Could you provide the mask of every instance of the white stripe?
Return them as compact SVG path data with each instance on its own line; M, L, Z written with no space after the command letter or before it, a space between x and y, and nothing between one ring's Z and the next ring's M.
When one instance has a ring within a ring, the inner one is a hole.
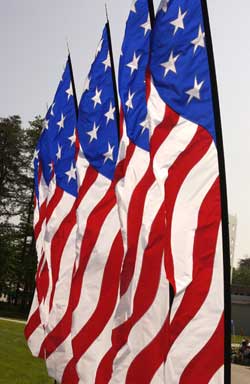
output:
M224 384L224 364L215 374L209 382L209 384Z
M153 165L154 173L156 178L164 189L164 185L166 180L168 176L169 168L171 167L178 157L185 149L189 144L193 138L197 131L197 125L190 122L180 117L176 125L171 131L160 147L155 155Z
M119 213L120 220L125 254L127 250L127 219L129 206L131 198L135 188L141 180L145 174L147 170L149 165L150 157L148 152L138 147L136 147L133 154L126 171L125 177L118 182L116 188L117 201Z
M75 267L78 268L78 266L80 255L83 236L85 232L87 221L91 213L98 203L105 195L111 184L111 181L99 173L94 183L90 187L83 198L77 209L77 223L76 246L76 263ZM84 179L83 182L84 184Z
M41 321L43 317L44 323L42 324L46 325L48 321L49 309L49 303L51 294L52 286L51 258L52 257L51 252L51 243L65 217L68 215L72 208L75 200L75 197L71 195L64 191L62 197L57 205L54 210L47 224L45 235L44 244L44 254L47 261L49 277L49 287L46 298L45 297L44 310L45 312L41 314Z
M59 383L61 383L64 371L69 361L73 356L71 342L71 338L69 334L68 336L61 345L57 348L55 352L50 355L46 360L46 366L48 371L48 375L54 379Z
M164 102L160 97L154 85L152 79L151 81L151 85L150 94L147 105L148 115L149 120L150 124L150 138L151 138L153 134L156 127L163 121L165 113L166 108L166 104Z
M76 335L86 323L93 313L97 305L100 293L104 270L108 259L109 253L115 237L120 229L117 208L115 205L106 217L101 228L97 241L91 253L90 258L83 276L83 284L81 289L81 293L77 307L73 313L72 322L72 338Z
M165 382L178 383L184 370L194 357L198 354L211 338L220 321L224 309L223 274L222 236L220 227L218 235L211 285L207 296L202 306L196 314L179 335L172 346L168 354L165 366Z
M114 311L109 321L106 325L103 331L95 340L79 361L77 364L77 370L80 380L78 384L88 384L95 383L95 379L98 367L106 352L110 349L112 345L111 341L111 337L113 326L113 319L115 311Z
M164 375L164 363L162 363L162 364L155 373L151 381L150 380L150 384L165 384Z
M162 327L167 316L169 308L169 285L166 279L166 276L164 268L164 263L162 263L161 275L158 290L155 298L151 306L148 310L134 326L129 335L127 343L121 348L116 357L113 364L113 371L111 379L109 383L112 384L116 384L125 383L128 370L131 364L135 358L156 336Z
M208 151L203 157L191 170L184 181L179 192L175 203L172 220L171 235L171 243L173 258L174 269L176 288L176 292L178 293L185 289L192 280L193 266L193 249L195 233L195 229L197 228L198 216L201 204L214 182L218 174L218 164L217 151L213 142Z
M137 285L142 263L143 253L148 241L148 237L152 223L164 197L162 196L160 197L157 185L153 184L147 194L144 208L141 231L139 238L136 259L135 274L136 278L131 281L126 293L121 298L117 310L115 322L115 326L118 326L128 318L132 312L133 298ZM128 210L134 190L144 176L150 164L150 153L138 147L136 147L133 155L127 168L125 177L118 184L116 190L121 226L125 255L128 247L127 242ZM150 134L152 135L155 129L164 117L165 109L165 103L160 99L156 90L153 84L151 84L151 91L148 103L148 110L150 118ZM157 195L161 199L157 200Z

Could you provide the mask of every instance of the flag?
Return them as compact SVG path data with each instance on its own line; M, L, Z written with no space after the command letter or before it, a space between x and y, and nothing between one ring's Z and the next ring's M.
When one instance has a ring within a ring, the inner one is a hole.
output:
M36 350L42 358L46 359L49 375L56 379L60 378L60 373L53 359L47 360L46 344L50 338L50 333L60 320L67 308L75 255L76 215L76 205L77 187L75 162L76 154L76 137L75 133L77 112L75 98L73 91L73 82L71 65L69 57L52 105L48 112L45 122L44 132L40 140L40 152L42 168L48 188L48 192L46 201L45 226L42 248L43 248L44 266L48 271L48 275L46 293L42 298L43 312L40 311L40 318L44 333L36 341ZM36 195L40 200L40 191L37 187L37 177L35 174L35 185ZM37 285L38 299L40 288L40 279L37 279ZM70 354L71 344L66 351L61 351L62 357L66 352ZM41 330L41 324L37 327ZM30 336L36 332L36 328Z
M25 329L25 336L28 342L30 350L34 356L38 356L39 352L39 346L44 336L44 330L41 319L44 320L45 316L44 309L44 301L47 294L49 281L48 270L48 266L44 254L44 237L46 226L46 208L49 189L49 185L51 178L51 167L50 169L51 159L49 153L46 149L47 138L48 134L47 126L50 113L50 109L49 109L46 116L43 129L35 150L33 162L34 164L34 216L33 225L36 244L37 260L36 287L27 323Z
M53 330L46 350L47 361L58 355L57 364L63 375L59 381L63 383L74 383L79 381L93 383L97 367L105 352L110 347L114 312L116 307L120 280L120 272L123 255L123 246L113 181L119 145L118 136L118 115L114 84L113 65L108 24L106 24L88 77L80 104L77 128L81 147L77 161L77 171L79 186L79 191L77 201L77 237L76 244L77 254L69 297L68 307L64 316ZM73 356L68 355L64 360L60 359L60 351L65 350L69 342L73 344Z
M174 290L174 296L169 318L165 325L165 330L169 335L169 342L164 346L162 362L164 366L164 382L189 383L196 381L200 383L224 383L224 334L225 330L224 309L224 287L221 198L222 175L219 171L218 157L221 158L221 137L217 127L218 113L214 92L215 83L211 75L211 54L207 48L209 43L208 22L203 15L205 1L198 0L170 0L162 2L156 18L152 39L151 64L150 68L154 85L157 91L154 98L154 104L165 102L165 114L157 129L164 139L158 158L154 165L154 173L165 191L165 204L167 228L165 239L165 265L168 278ZM152 142L151 150L155 152L155 143ZM148 352L152 353L154 349L152 345Z
M146 350L160 330L168 314L169 306L169 286L164 268L163 257L164 247L163 236L165 224L164 211L164 196L153 173L153 162L154 154L150 155L150 130L154 131L158 117L150 123L148 113L148 104L151 92L156 92L151 88L147 73L149 61L152 11L153 6L151 1L143 0L133 1L127 22L119 68L119 89L124 130L129 140L125 153L125 158L121 161L123 166L117 182L116 189L125 253L121 278L120 298L115 318L115 325L112 336L112 346L107 353L97 371L97 383L132 383L151 382L143 380L144 375L154 376L155 368L152 363L152 356L146 356ZM143 355L143 366L138 365L138 358ZM163 104L157 106L160 114L163 109ZM121 143L122 148L126 146Z

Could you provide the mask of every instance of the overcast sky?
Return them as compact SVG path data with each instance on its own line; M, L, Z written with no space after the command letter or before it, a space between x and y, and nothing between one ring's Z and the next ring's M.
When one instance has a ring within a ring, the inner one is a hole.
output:
M66 39L69 41L77 91L79 98L100 37L105 19L104 0L45 0L41 1L27 0L0 0L0 45L1 49L0 72L0 117L6 117L13 114L20 114L24 125L38 115L45 115L46 105L51 103L67 57ZM229 213L237 214L238 222L236 245L236 255L238 259L250 252L250 179L249 175L250 137L250 124L248 116L250 105L249 87L250 83L250 4L249 0L241 0L237 4L231 0L208 0L218 82L222 120L228 188ZM116 65L118 61L125 23L132 0L107 0L108 6ZM155 0L156 8L160 0Z

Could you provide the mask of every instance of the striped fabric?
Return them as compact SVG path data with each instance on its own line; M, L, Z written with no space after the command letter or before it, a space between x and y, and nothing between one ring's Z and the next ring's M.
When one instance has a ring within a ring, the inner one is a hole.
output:
M33 309L36 305L31 309L32 313L26 327L26 337L30 346L35 345L35 354L45 359L47 355L47 344L54 342L51 336L51 332L63 316L67 306L75 255L76 215L75 205L77 192L75 161L76 152L75 139L76 115L76 107L72 87L72 75L68 59L64 73L58 87L52 106L48 112L45 122L46 133L42 134L40 141L40 152L42 168L48 188L46 201L41 201L41 194L43 183L43 177L39 175L37 188L35 183L36 194L39 205L39 213L38 220L35 226L35 232L37 239L37 246L42 249L42 255L38 265L37 280L37 294L34 299L35 304L38 298L40 312ZM60 369L55 358L53 362L46 360L49 376L60 379ZM70 353L71 345L63 352ZM40 224L40 233L37 229ZM42 203L46 204L46 208Z
M165 118L157 128L165 136L154 162L154 173L165 191L165 204L167 228L165 239L165 264L168 278L174 290L174 298L169 316L162 329L162 333L157 336L146 353L151 354L165 332L169 335L168 342L164 344L162 358L158 362L159 369L155 374L164 373L160 382L183 383L223 383L224 345L224 287L221 218L221 199L217 149L210 75L207 54L201 4L200 0L191 1L170 0L161 3L156 19L152 42L151 72L157 92L153 103L165 102ZM152 152L155 145L152 140Z
M103 350L108 349L111 344L112 318L116 305L120 280L120 272L123 255L123 247L113 182L114 173L118 151L118 124L112 73L108 23L104 29L103 35L97 50L96 57L88 77L88 82L80 103L78 125L78 131L81 147L77 162L77 172L79 187L78 197L76 202L77 216L77 230L76 247L77 251L67 310L61 320L55 327L45 342L47 361L55 360L62 374L58 381L64 383L93 382L98 362L102 357ZM65 353L70 343L73 348L73 355Z
M61 384L175 384L181 383L222 384L224 380L225 318L222 224L221 181L218 157L218 143L202 6L202 0L162 0L155 21L152 0L133 0L126 26L119 67L120 121L121 141L119 145L117 100L115 94L114 71L109 27L106 23L81 99L76 133L74 123L71 127L71 133L64 137L70 147L71 155L69 171L62 170L74 184L74 191L58 184L62 153L60 136L54 151L49 147L54 166L52 175L39 160L43 150L39 144L35 153L36 183L35 230L38 254L37 289L26 331L26 336L33 354L45 358L49 374ZM62 117L56 121L60 132L64 121L62 112L53 108L47 113L54 116L54 110ZM79 138L80 148L75 166L76 151L76 134ZM72 100L70 88L65 88L68 103Z
M153 116L149 125L147 105L151 103L151 94L155 94L155 88L150 86L150 78L145 85L149 56L149 50L151 27L149 2L144 0L133 2L127 24L122 50L119 72L119 89L121 100L121 106L124 117L124 129L127 133L129 140L123 165L122 177L117 183L116 190L125 251L125 255L121 277L120 301L116 312L115 325L112 336L112 346L103 359L98 369L96 383L142 383L143 373L154 371L151 355L143 361L143 369L137 365L137 360L141 354L151 343L160 330L168 314L169 308L169 288L164 265L164 230L165 226L164 205L164 194L155 178L153 170L153 160L156 153L150 153L149 129L153 131L164 117L165 107L164 102L151 106Z

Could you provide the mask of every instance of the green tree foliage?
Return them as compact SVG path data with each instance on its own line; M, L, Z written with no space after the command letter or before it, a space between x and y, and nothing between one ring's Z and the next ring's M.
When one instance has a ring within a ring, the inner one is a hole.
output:
M247 255L245 258L241 259L239 263L239 267L233 271L233 283L234 285L249 286L250 288L250 259Z
M42 119L36 118L26 130L21 127L21 119L17 116L12 116L8 118L0 119L0 294L7 293L10 301L16 304L20 304L24 308L28 307L30 303L34 286L34 278L36 267L36 256L32 225L33 219L33 176L32 161L34 150L42 125Z

